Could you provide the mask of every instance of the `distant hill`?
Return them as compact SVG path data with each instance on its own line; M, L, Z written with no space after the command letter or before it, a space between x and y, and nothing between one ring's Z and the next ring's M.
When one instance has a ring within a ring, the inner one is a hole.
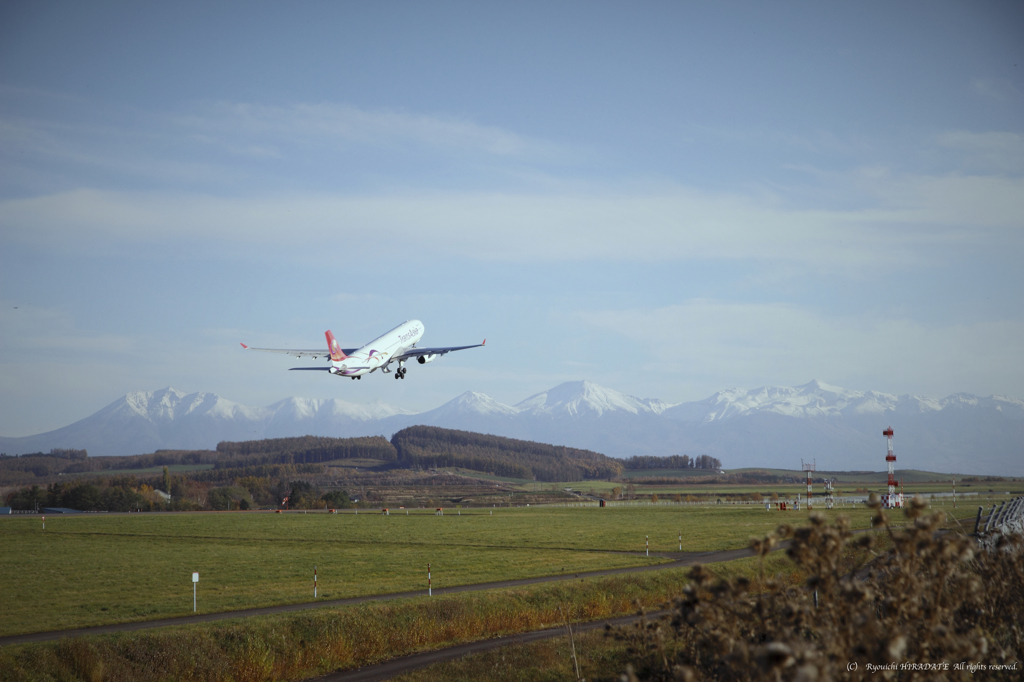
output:
M57 450L53 452L0 457L0 485L22 485L55 480L58 475L101 473L112 470L133 472L174 465L207 465L204 470L190 474L194 480L225 481L240 476L275 476L322 471L322 463L353 458L380 461L385 467L414 468L454 467L506 477L543 481L570 481L616 478L623 472L623 462L592 451L430 426L413 426L395 433L390 442L382 437L333 438L309 436L219 443L215 451L159 451L151 454L117 457L86 457L85 451Z
M588 479L604 479L618 477L624 468L621 462L595 452L489 435L429 426L413 426L395 433L391 441L397 451L399 463L424 467L458 467L506 477L533 479L540 481L578 481Z

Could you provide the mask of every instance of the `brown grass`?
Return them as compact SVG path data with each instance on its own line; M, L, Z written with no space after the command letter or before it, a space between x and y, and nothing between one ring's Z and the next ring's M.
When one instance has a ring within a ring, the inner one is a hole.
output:
M883 554L873 550L874 536L854 537L843 518L829 526L822 515L813 515L811 526L795 529L785 526L752 546L763 554L782 538L793 539L788 555L807 576L803 585L795 587L774 579L752 580L742 577L716 581L708 570L697 567L690 572L692 583L675 603L671 620L640 622L636 627L617 630L612 634L629 646L632 659L624 680L810 680L878 678L908 680L957 679L1006 679L1007 672L992 666L1015 664L1019 675L1024 647L1024 574L1021 537L1003 538L994 552L980 551L973 540L962 534L935 535L945 518L942 512L922 517L926 503L917 498L906 511L910 522L904 529L893 529L880 509L874 523L885 531L893 549ZM961 663L983 664L984 668L958 670L954 666Z

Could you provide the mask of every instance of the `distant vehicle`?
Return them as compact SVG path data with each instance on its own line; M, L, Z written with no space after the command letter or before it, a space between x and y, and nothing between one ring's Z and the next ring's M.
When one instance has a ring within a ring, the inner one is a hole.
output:
M342 349L330 330L326 331L327 350L303 350L252 348L243 343L242 347L248 350L287 354L298 358L307 357L318 358L322 356L330 359L332 365L323 367L298 367L291 370L326 371L335 376L359 379L364 375L380 369L384 374L391 373L390 365L395 362L398 366L394 371L395 379L404 379L407 372L404 362L414 359L420 364L425 364L453 351L485 346L486 339L480 344L454 347L420 348L416 346L424 332L424 326L418 319L406 322L359 348Z

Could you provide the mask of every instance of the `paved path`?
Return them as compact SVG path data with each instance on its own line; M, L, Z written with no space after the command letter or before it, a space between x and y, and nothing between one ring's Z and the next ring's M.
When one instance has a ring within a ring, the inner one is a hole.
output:
M311 609L345 606L372 601L383 601L428 595L426 590L397 593L274 606L233 611L99 626L83 628L42 632L0 637L0 646L25 643L50 641L63 638L134 631L171 626L178 626L212 622L222 620L293 612ZM507 588L584 578L589 578L692 566L696 564L728 561L753 555L749 548L698 553L693 552L651 553L655 556L671 559L670 562L649 566L632 567L495 582L433 589L434 595L440 595Z

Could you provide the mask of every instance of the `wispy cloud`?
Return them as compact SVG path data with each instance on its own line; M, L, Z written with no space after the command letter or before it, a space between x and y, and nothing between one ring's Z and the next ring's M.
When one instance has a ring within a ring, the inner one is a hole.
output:
M284 107L245 103L221 102L202 110L171 119L184 131L201 131L208 140L242 137L284 139L312 144L334 143L379 146L391 146L410 143L452 152L475 152L504 156L549 156L558 149L555 145L511 132L496 126L489 126L451 116L420 114L385 109L371 110L343 104L296 104Z
M26 167L40 175L23 194L40 194L68 187L119 188L144 187L193 191L200 186L211 192L263 191L268 187L316 187L369 182L365 178L377 177L379 183L407 186L423 179L422 168L456 177L479 180L482 169L504 176L578 161L578 153L562 145L456 116L364 108L333 103L278 106L231 102L195 105L175 113L158 113L70 102L61 108L44 107L45 114L38 114L40 94L11 92L14 104L0 113L0 173L27 187Z
M325 194L246 198L160 193L133 193L84 190L0 202L0 224L8 238L30 243L65 244L73 248L105 248L104 244L224 242L283 249L282 255L293 245L318 244L325 257L375 249L382 240L403 242L424 252L488 260L548 262L590 260L658 261L709 258L768 259L833 267L856 267L892 259L910 262L927 256L927 250L972 243L1020 247L1024 222L1024 179L992 177L887 177L858 177L857 182L870 184L876 198L875 207L859 210L802 210L772 198L705 192L674 185L614 189L598 186L572 192L543 194L414 192L398 194L352 196Z
M959 390L983 392L985 387L1012 394L1024 379L1024 368L1018 360L1024 353L1024 321L1008 320L931 327L914 320L875 315L828 315L794 304L763 304L699 299L661 308L581 312L576 315L580 322L612 336L625 337L633 353L617 357L618 362L635 363L635 368L669 373L676 381L699 385L708 392L731 384L750 388L760 383L800 383L816 378L854 387L899 391L913 385L937 398Z

